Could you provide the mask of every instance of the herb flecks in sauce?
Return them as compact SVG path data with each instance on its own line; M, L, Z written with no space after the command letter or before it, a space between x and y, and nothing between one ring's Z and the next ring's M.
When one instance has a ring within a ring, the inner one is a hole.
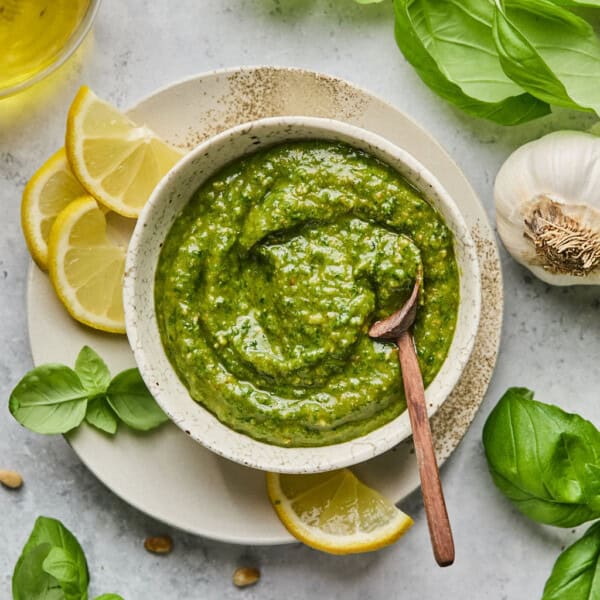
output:
M273 147L231 164L203 185L177 218L165 242L158 264L155 297L160 332L168 357L192 396L229 426L254 438L278 445L315 446L350 440L389 422L406 408L394 347L369 340L366 332L373 321L395 311L409 296L419 267L424 270L424 287L414 332L425 383L430 383L445 360L453 335L458 305L458 275L451 234L438 213L400 175L371 156L345 145L325 142L296 142Z

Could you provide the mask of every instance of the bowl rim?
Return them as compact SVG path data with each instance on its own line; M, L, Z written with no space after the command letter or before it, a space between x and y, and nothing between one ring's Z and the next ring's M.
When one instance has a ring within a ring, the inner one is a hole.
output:
M170 399L174 391L160 386L151 370L146 350L140 342L140 329L149 325L158 331L154 301L154 281L144 281L151 289L151 319L138 322L138 302L137 263L144 260L143 242L159 206L185 177L197 158L209 156L212 148L235 136L256 134L257 129L273 127L315 128L323 131L323 138L316 135L311 139L327 139L327 134L351 138L346 143L369 148L366 152L385 154L389 159L377 157L388 164L391 156L431 189L427 191L404 175L422 194L429 203L433 193L452 218L455 250L469 267L472 302L466 345L458 358L458 365L450 371L442 385L438 380L455 344L459 321L447 356L440 370L428 388L436 381L442 386L437 401L432 403L426 392L429 418L435 413L447 398L459 379L472 351L480 318L481 280L477 252L470 232L456 204L434 175L415 158L399 146L368 130L333 119L318 117L283 116L264 118L237 125L207 139L182 158L156 186L140 215L130 242L126 260L123 294L127 335L142 377L155 399L174 423L197 442L221 456L249 467L284 473L312 473L326 471L362 462L390 449L410 436L411 432L407 410L386 424L362 436L331 445L308 447L283 447L256 440L227 426L201 404L193 400L179 379L167 357L159 335L158 346L166 362L166 366L178 383L178 393L182 393L209 424L225 437L225 444L206 438L205 431L199 433L197 424L174 409ZM211 166L194 185L194 191L225 165L251 152L236 155L215 167ZM151 253L153 257L152 273L153 277L162 243L157 243ZM165 237L181 208L173 213L165 232ZM459 316L464 301L461 294ZM291 135L289 141L300 138ZM464 275L461 270L461 290ZM190 193L182 206L192 197ZM442 215L446 223L449 217Z
M18 93L26 89L44 79L59 68L74 54L88 34L94 22L99 10L102 0L90 0L87 9L80 22L71 34L63 47L51 63L31 77L9 87L4 88L0 88L0 99L9 97Z

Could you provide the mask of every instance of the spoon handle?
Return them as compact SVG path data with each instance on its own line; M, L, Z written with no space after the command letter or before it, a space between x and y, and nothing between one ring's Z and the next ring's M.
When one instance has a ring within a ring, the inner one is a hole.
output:
M408 410L413 434L413 438L420 476L422 492L434 556L439 566L448 566L454 562L455 552L453 538L436 461L425 399L424 386L412 336L409 331L404 331L397 340L399 358Z

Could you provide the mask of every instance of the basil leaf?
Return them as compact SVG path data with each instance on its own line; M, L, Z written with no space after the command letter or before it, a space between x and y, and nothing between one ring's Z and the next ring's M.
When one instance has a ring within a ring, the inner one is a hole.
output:
M574 7L600 7L600 0L553 0L554 3L561 6Z
M589 422L574 414L567 413L559 408L533 400L533 392L523 388L511 388L503 396L486 421L483 432L483 442L490 471L495 484L512 501L521 512L538 522L564 527L570 527L600 517L600 488L597 475L600 468L600 432Z
M95 600L125 600L119 595L111 593L107 593L97 597Z
M134 368L122 372L113 379L107 391L107 396L110 406L121 420L133 429L145 431L155 428L168 420L168 418L157 404L145 385L138 369Z
M53 547L43 562L42 567L44 571L56 579L63 591L65 600L84 600L87 596L87 580L84 582L80 581L80 568L76 558L63 548L59 547Z
M46 364L32 370L24 376L14 389L9 400L9 410L16 420L24 426L37 433L50 434L65 433L79 425L85 416L88 394L83 386L77 373L68 367L58 364Z
M495 8L493 33L502 66L507 75L523 88L541 100L564 107L600 112L600 43L592 27L588 22L548 0L505 0Z
M93 349L88 346L84 346L77 357L75 365L75 371L79 376L83 385L90 394L97 394L104 393L110 384L111 378L109 369L104 361Z
M118 426L118 421L113 411L108 403L106 396L99 396L89 401L85 417L86 421L91 425L100 430L112 435L116 433Z
M545 586L542 600L600 600L600 521L591 526L581 539L570 546L561 554L554 565L552 573Z
M549 106L525 92L521 87L509 79L502 69L492 36L492 25L495 7L487 0L451 0L444 2L433 0L395 0L396 25L395 30L397 43L408 62L414 67L421 78L434 92L471 115L485 118L506 125L514 125L540 117L550 112Z
M583 498L593 511L600 511L600 461L594 447L588 447L595 442L592 436L578 435L563 431L559 436L558 442L554 450L547 469L548 478L546 484L549 492L555 497L561 497L573 503L579 503ZM590 458L594 453L596 463L589 462ZM600 443L600 436L598 436L598 443Z
M14 600L83 600L87 599L87 590L89 579L86 560L82 550L76 539L58 520L46 517L38 517L29 538L24 547L13 574L12 589ZM69 565L60 566L61 558L66 558ZM69 589L68 595L64 592L63 585ZM44 570L47 565L50 570ZM45 561L51 557L47 564Z
M18 561L13 572L12 583L12 592L13 600L65 600L64 594L59 584L55 578L43 571L42 566L44 560L51 550L51 544L41 544L27 552L23 552Z

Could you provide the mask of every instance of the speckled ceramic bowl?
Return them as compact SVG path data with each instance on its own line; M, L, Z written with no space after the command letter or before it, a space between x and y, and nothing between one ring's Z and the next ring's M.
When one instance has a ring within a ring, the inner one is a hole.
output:
M476 248L464 220L453 201L434 176L409 154L376 134L335 120L309 117L273 117L234 127L202 143L181 160L157 186L140 216L129 247L124 284L124 300L127 334L142 376L157 401L174 423L194 439L213 451L231 460L258 469L289 473L320 472L359 463L390 449L410 435L410 422L406 411L394 420L370 433L347 442L314 448L284 448L257 441L228 427L192 399L172 367L162 346L154 307L154 283L156 266L162 244L175 218L197 189L211 176L231 161L265 146L292 140L315 139L344 142L370 153L394 168L418 189L441 214L454 235L456 255L460 271L460 304L455 335L445 362L426 392L429 416L434 414L452 390L469 358L477 332L480 312L480 276Z

